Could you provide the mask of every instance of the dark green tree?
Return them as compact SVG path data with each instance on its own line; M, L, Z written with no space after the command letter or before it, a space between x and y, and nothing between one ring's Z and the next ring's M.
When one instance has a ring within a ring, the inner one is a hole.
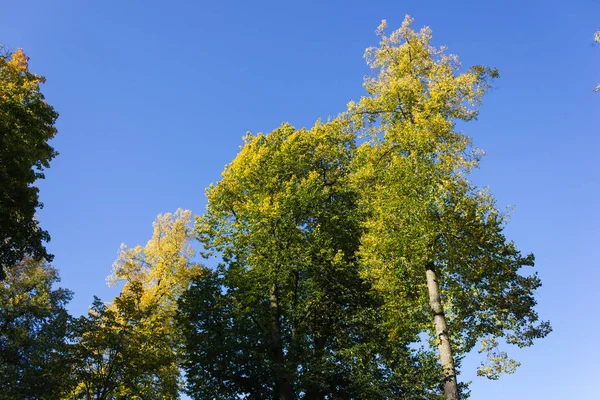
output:
M22 260L26 255L36 259L52 260L43 243L49 241L49 234L41 228L35 218L35 211L43 206L38 197L39 189L33 185L36 180L44 178L43 170L57 154L48 142L54 137L56 130L54 125L58 115L54 108L47 104L40 90L40 84L44 82L44 78L30 72L28 68L28 58L22 50L18 50L13 53L7 52L0 47L0 281L3 277L4 270Z
M260 329L249 314L237 308L234 298L224 291L224 280L215 272L196 280L180 300L178 319L178 324L183 335L183 368L186 372L187 390L193 398L232 399L242 396L252 399L263 399L271 397L273 390L269 352L269 347Z
M74 384L68 396L73 399L98 400L114 399L119 383L123 381L129 342L117 320L116 315L98 298L94 296L94 301L87 316L81 316L76 322L76 336L70 353L71 363L71 370Z
M0 399L60 399L68 389L70 381L68 357L71 334L71 319L65 307L72 296L71 292L65 289L52 287L59 282L58 272L44 260L37 261L27 258L7 270L6 278L0 285Z

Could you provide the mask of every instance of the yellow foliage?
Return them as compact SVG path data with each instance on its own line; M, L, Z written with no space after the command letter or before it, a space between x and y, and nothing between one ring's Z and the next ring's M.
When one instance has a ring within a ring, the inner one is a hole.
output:
M11 59L8 63L9 66L11 66L20 71L28 71L28 63L29 59L26 55L24 51L21 49L17 49L12 55Z
M153 236L144 247L140 246L129 248L123 244L118 258L113 265L113 272L108 278L108 282L113 285L124 280L123 293L131 290L136 285L140 285L143 289L139 305L143 309L152 309L170 316L174 315L177 306L176 302L180 295L187 289L193 278L205 271L200 265L191 261L195 253L191 245L193 238L193 231L191 226L192 216L191 211L178 209L175 214L167 213L158 216L153 226Z

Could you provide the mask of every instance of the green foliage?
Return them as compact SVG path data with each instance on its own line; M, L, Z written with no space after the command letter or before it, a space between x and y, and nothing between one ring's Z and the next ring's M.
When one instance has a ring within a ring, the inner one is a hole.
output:
M76 325L77 335L72 350L72 371L76 384L68 398L81 399L111 399L116 398L116 389L124 379L128 344L125 340L125 336L116 320L114 313L108 311L106 307L99 298L94 297L94 302L87 316L83 316L78 319Z
M551 331L548 322L539 322L535 307L534 291L541 285L537 275L523 275L522 267L533 266L533 255L524 256L502 234L505 218L497 209L492 196L469 183L465 175L478 164L480 153L470 147L470 139L455 128L456 121L470 121L478 115L477 106L489 85L489 79L499 76L494 69L478 66L462 72L457 58L431 45L431 32L427 27L418 32L410 30L411 19L407 17L400 29L387 36L383 32L385 23L380 27L381 47L366 50L369 65L376 70L377 76L364 81L368 94L357 103L350 103L346 117L354 130L364 133L368 139L358 150L355 185L361 192L361 205L366 215L360 253L363 265L363 274L385 298L386 316L396 335L414 340L423 332L431 332L431 344L437 344L425 277L426 266L430 263L436 266L443 305L455 354L460 358L484 337L505 337L507 342L527 347Z
M77 322L77 336L71 350L71 368L76 384L69 395L68 399L89 399L104 400L130 398L135 399L178 399L178 370L171 371L175 361L172 350L168 343L168 339L158 327L142 332L138 329L139 324L147 320L149 314L138 308L142 290L138 287L115 298L110 308L96 298L87 316L80 317Z
M224 281L217 273L212 273L197 280L183 296L180 302L180 311L178 317L178 323L183 333L184 356L183 367L185 371L188 391L193 398L204 399L236 399L240 394L252 399L265 399L273 396L272 377L270 376L271 364L269 357L269 349L262 332L249 315L236 308L236 303L233 298L223 291Z
M69 387L68 342L71 335L71 327L70 318L65 308L72 295L70 291L61 288L55 289L51 286L59 282L58 272L44 260L36 261L28 258L7 269L6 279L0 283L0 377L0 399L59 399Z
M429 398L437 392L437 370L430 352L409 350L407 342L399 339L391 346L380 317L381 300L359 275L357 253L361 232L357 193L350 184L351 165L355 149L355 136L346 132L340 119L325 124L317 123L314 128L297 130L286 124L266 135L246 136L242 150L231 164L227 166L219 183L208 190L209 203L205 215L197 219L197 232L207 251L218 253L224 261L209 281L197 281L181 302L181 316L186 334L187 361L185 365L190 395L196 398L210 398L220 387L223 398L246 396L250 398L386 398L400 396L407 398Z
M21 50L0 57L0 264L9 267L6 280L0 284L0 398L49 399L177 399L183 387L182 372L186 374L187 393L194 399L448 399L468 396L467 384L456 384L455 373L461 359L479 343L489 359L478 372L491 380L515 371L519 364L498 348L500 342L525 347L552 331L549 324L538 319L534 294L541 284L537 275L526 270L534 265L533 255L525 255L503 235L507 216L499 211L492 194L471 184L467 177L482 155L455 125L476 119L483 96L499 72L479 65L464 71L456 57L432 45L430 28L414 31L408 16L400 28L387 36L385 20L379 28L380 46L366 50L366 57L375 74L364 81L367 94L336 119L300 130L285 123L269 134L246 135L241 151L223 172L221 181L207 189L208 207L192 228L190 210L159 216L146 246L122 247L109 281L123 286L119 295L106 305L96 297L88 314L73 321L64 308L72 293L51 286L58 281L57 272L42 259L49 257L41 243L49 238L34 220L39 194L32 184L56 154L47 142L55 133L56 112L45 103L38 86L44 79L29 72L25 55ZM194 261L193 238L202 242L205 257L217 256L220 264L212 271Z
M35 218L36 209L43 207L38 198L39 189L32 184L37 180L44 178L43 169L49 167L49 163L58 153L47 143L57 133L54 125L58 115L54 109L46 103L38 85L44 82L44 78L29 72L27 55L20 49L12 53L6 52L0 45L0 281L4 275L3 270L22 260L26 255L38 259L52 260L52 256L48 254L42 242L50 240L48 233L40 228Z

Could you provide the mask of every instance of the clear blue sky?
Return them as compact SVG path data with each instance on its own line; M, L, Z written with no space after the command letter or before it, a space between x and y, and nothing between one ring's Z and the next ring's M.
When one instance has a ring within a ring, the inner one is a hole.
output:
M466 361L464 379L473 379L472 399L599 399L598 378L600 319L597 315L600 247L600 176L600 94L591 91L600 80L600 46L593 44L593 34L600 24L600 4L596 1L427 1L317 1L292 2L74 1L3 1L0 43L25 49L31 60L31 68L49 79L43 89L50 103L60 112L59 133L53 143L59 152L40 187L45 209L40 212L41 225L53 235L49 245L66 286L76 292L70 307L75 314L85 312L95 293L107 301L116 293L104 284L121 243L142 244L149 239L155 215L182 207L202 214L206 203L204 189L236 154L245 131L269 131L285 120L299 127L344 110L346 102L362 95L362 76L367 72L362 55L366 47L378 43L374 31L381 19L387 19L391 28L398 27L406 13L415 17L415 26L430 25L436 45L445 44L467 64L484 64L499 67L501 76L482 107L480 119L464 128L488 154L474 178L480 184L489 185L501 205L517 205L507 233L526 252L534 252L544 285L538 295L540 316L552 320L555 332L532 348L513 352L523 364L516 374L493 383L474 376L475 361Z

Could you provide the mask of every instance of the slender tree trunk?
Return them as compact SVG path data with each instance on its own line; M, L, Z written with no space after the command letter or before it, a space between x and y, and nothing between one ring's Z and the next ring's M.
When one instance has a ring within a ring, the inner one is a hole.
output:
M273 283L270 289L270 302L271 324L270 330L272 353L272 360L275 371L275 386L276 398L280 400L293 400L293 390L292 385L287 375L285 367L285 362L281 337L280 312L278 302L278 294L277 285Z
M434 322L436 333L436 337L438 341L438 350L443 371L444 387L444 394L447 400L459 400L459 395L454 364L443 307L441 301L436 273L435 264L429 262L426 267L426 274L430 305L434 318Z

